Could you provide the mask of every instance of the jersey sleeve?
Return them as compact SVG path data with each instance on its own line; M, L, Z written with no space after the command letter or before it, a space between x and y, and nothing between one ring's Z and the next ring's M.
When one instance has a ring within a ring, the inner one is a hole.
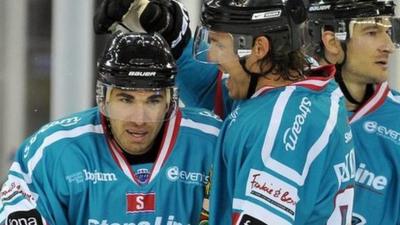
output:
M10 168L6 182L2 186L0 198L0 224L5 221L9 224L14 224L13 221L20 221L24 220L37 222L34 224L68 224L65 214L65 208L62 202L56 193L54 178L61 175L57 173L57 156L44 153L50 148L46 146L50 139L41 139L37 136L34 136L21 146L17 152L15 160Z
M235 176L234 171L230 169L229 161L226 160L226 156L224 151L225 147L224 145L225 141L225 133L227 129L227 119L224 123L219 136L214 160L210 187L209 210L209 225L228 224L232 224L231 220L232 210L232 189L234 185Z

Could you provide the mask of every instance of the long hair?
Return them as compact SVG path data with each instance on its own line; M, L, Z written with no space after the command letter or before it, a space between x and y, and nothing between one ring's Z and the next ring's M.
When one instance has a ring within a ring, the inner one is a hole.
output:
M276 51L273 44L270 45L270 50L266 56L259 60L260 65L260 69L265 76L270 73L274 74L279 75L281 79L292 81L296 81L304 79L305 75L304 75L306 71L310 69L311 65L306 59L307 56L303 53L303 49L301 48L294 51L289 52L285 53L285 51ZM264 72L264 68L269 64L271 65L269 69ZM272 43L268 37L267 37L271 44ZM295 73L292 71L296 71Z

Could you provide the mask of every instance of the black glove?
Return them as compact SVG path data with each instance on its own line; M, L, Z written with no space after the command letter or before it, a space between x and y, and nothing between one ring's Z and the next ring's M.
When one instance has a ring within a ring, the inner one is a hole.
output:
M93 22L94 28L96 34L100 34L111 33L110 29L113 24L117 22L121 22L123 15L129 10L130 6L135 0L103 0L98 8L97 8L95 13Z
M166 40L170 45L173 55L177 60L181 55L186 46L189 42L191 37L191 31L189 25L189 17L188 13L183 4L178 2L174 0L152 0L143 11L140 16L140 23L143 28L148 32L157 32L161 34Z

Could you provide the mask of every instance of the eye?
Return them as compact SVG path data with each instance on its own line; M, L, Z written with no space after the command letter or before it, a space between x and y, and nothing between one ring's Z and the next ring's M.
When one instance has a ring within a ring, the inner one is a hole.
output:
M160 98L152 98L148 100L148 103L152 105L160 104L161 102Z
M133 102L132 98L122 97L118 99L120 100L119 101L123 103L129 104Z
M369 30L371 31L367 31L367 35L370 36L372 36L373 37L377 35L377 31L375 30Z

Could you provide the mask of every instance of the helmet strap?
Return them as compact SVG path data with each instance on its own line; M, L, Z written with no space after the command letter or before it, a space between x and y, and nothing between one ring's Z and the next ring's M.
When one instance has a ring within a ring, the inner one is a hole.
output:
M264 74L258 73L254 73L248 70L245 64L246 64L246 57L240 57L239 63L240 61L241 66L246 73L250 76L250 81L247 93L246 99L252 98L251 97L255 92L258 81L258 78Z

